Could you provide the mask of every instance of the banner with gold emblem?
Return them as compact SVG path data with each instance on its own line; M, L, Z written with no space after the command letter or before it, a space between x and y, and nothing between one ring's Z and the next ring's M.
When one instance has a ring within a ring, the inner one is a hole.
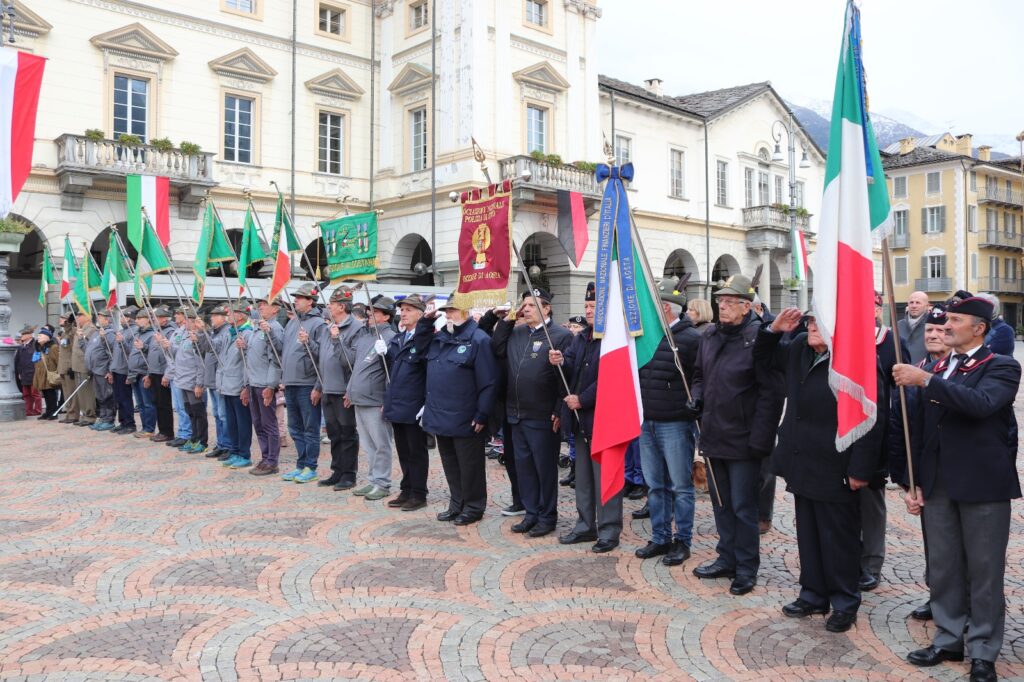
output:
M459 265L459 278L456 292L465 307L485 307L506 302L511 270L511 181L506 182L462 194L462 224L458 243Z
M327 258L327 274L332 282L343 280L375 280L378 267L378 222L376 210L355 215L347 216L319 223Z

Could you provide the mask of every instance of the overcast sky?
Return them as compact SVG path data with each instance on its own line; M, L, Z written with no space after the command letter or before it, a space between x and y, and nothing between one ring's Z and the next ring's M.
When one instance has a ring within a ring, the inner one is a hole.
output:
M842 0L598 0L604 16L598 21L600 73L639 84L651 77L663 78L665 94L675 95L768 80L783 97L802 104L809 99L832 101L845 5ZM872 109L918 128L924 122L960 133L1014 136L1024 128L1024 2L1017 0L861 0L861 10L868 92Z

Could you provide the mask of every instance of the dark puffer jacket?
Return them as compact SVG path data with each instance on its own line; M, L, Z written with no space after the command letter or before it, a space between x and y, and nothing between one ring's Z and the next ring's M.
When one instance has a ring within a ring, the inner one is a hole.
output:
M663 338L658 346L652 359L639 370L639 379L644 412L644 420L663 422L676 421L692 421L696 416L686 408L687 397L683 382L673 358L673 353L667 338ZM694 365L701 336L688 318L682 317L670 328L687 381L693 383Z

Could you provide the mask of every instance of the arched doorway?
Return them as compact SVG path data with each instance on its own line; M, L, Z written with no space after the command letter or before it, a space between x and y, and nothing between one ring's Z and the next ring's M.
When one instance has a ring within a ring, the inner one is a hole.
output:
M554 309L563 311L565 315L571 315L574 304L579 307L581 300L572 301L570 293L570 273L571 267L565 251L554 235L546 232L534 232L521 243L520 250L522 265L526 268L533 286L546 289L553 297ZM516 300L526 288L526 280L517 267L514 275Z
M403 236L394 247L391 258L391 269L397 277L408 277L409 284L413 286L434 286L434 278L432 270L433 260L433 255L428 242L424 237L416 233L410 233Z
M317 281L322 285L328 282L327 270L328 262L327 252L325 243L322 237L318 237L306 246L305 251L306 259L299 256L300 262L299 264L306 278Z
M116 229L122 245L122 254L129 260L129 264L133 269L138 256L136 249L127 238L127 225L124 221L103 229L90 246L90 253L101 271L105 265L107 255L109 251L112 234L112 229Z
M233 250L236 255L241 253L241 247L244 233L242 229L228 229L224 232ZM256 278L260 277L260 272L265 266L268 259L264 259L250 265L246 270L246 278ZM225 264L225 270L228 275L236 278L238 274L238 263L232 261ZM269 256L270 252L269 246L263 241L262 237L257 236L264 252Z
M741 274L740 266L734 257L728 254L723 254L716 260L712 270L711 281L712 289L714 290L722 287L727 279L734 275Z
M26 324L39 325L43 322L56 322L56 316L60 313L59 294L59 285L50 288L50 293L46 296L45 308L39 307L38 300L44 248L49 248L51 260L54 266L54 274L59 278L60 272L58 259L63 257L63 240L48 243L42 231L30 220L20 215L11 213L8 219L21 223L29 228L22 241L17 253L9 254L7 288L10 292L11 320L8 327L12 334Z
M663 269L663 277L673 277L682 280L689 275L685 288L687 298L700 296L701 284L698 266L693 255L684 249L676 249L669 254Z

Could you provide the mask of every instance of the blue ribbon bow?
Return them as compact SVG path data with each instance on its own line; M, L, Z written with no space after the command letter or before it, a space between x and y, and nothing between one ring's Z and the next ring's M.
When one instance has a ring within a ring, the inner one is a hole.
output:
M621 284L624 312L628 330L631 335L637 336L642 333L641 319L636 287L636 276L634 265L631 226L628 201L623 181L631 181L634 176L633 163L627 163L620 167L598 164L594 175L599 182L607 180L602 201L599 226L596 275L594 337L601 338L606 331L609 285L613 260L617 260Z

